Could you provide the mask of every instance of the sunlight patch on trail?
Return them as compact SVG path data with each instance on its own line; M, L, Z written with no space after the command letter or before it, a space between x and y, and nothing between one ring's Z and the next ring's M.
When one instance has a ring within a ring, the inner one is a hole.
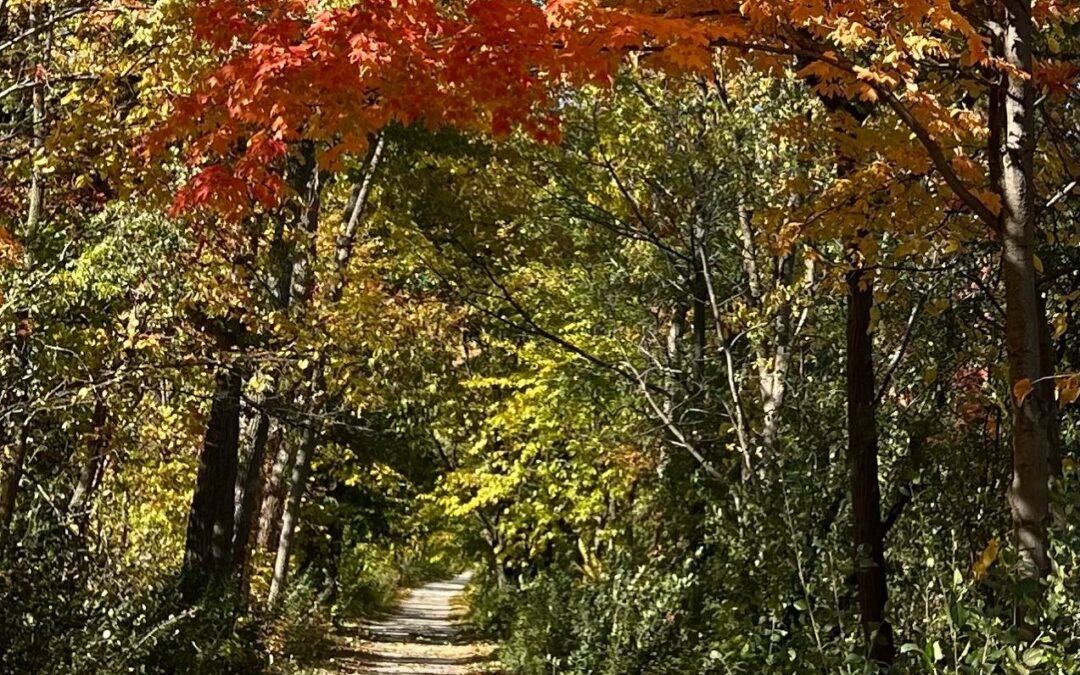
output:
M474 675L499 672L492 660L493 645L472 642L461 633L454 606L471 576L466 573L448 581L431 583L409 592L392 615L384 620L348 626L340 634L341 641L325 667L319 672L323 675L345 674L358 675Z

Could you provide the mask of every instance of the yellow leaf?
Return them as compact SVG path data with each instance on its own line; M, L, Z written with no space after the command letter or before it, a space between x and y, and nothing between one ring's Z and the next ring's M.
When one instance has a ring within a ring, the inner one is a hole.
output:
M1026 398L1031 392L1034 389L1030 380L1031 379L1025 378L1016 382L1013 387L1013 392L1014 398L1018 407L1022 406Z
M1075 402L1080 396L1080 388L1071 388L1061 392L1060 402L1061 406L1066 406Z
M1068 377L1057 380L1057 391L1060 406L1064 407L1073 403L1080 398L1080 375L1072 375Z
M1055 340L1065 333L1068 328L1068 321L1065 313L1057 314L1053 321L1054 334L1053 335Z
M871 309L870 325L867 330L867 334L872 334L877 331L882 317L880 308L875 305Z
M1044 273L1044 269L1043 264L1041 260L1037 255L1033 255L1033 265L1037 273L1042 274Z
M998 556L999 548L1000 544L997 538L993 538L989 542L977 561L972 565L972 575L975 581L979 581L986 577L989 569Z

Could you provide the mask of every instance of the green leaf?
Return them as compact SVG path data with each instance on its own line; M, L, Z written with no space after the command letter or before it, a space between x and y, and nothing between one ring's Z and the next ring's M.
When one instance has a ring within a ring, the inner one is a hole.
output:
M1045 659L1045 650L1040 647L1034 647L1025 651L1022 658L1023 663L1027 666L1032 667L1038 666Z

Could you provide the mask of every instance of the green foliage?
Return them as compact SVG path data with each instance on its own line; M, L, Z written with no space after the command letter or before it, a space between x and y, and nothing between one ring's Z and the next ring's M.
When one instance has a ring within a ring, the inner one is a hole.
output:
M252 673L309 669L330 649L337 625L386 614L405 588L477 567L469 620L479 633L499 640L503 666L517 674L875 673L861 626L857 575L873 558L854 547L845 378L848 275L856 258L872 275L877 456L891 624L898 646L895 673L1080 673L1080 489L1075 407L1060 412L1064 474L1053 484L1052 571L1038 593L1020 574L1008 513L1013 395L1001 333L1005 311L998 239L961 212L892 114L830 109L792 76L770 77L732 60L710 78L622 72L609 87L560 92L562 135L557 145L391 124L381 132L382 165L347 154L323 175L300 166L329 143L290 139L271 170L291 186L279 206L262 205L236 223L204 211L166 217L177 183L199 168L176 163L190 148L164 149L150 167L132 150L211 55L194 54L183 2L108 9L109 24L76 15L58 20L46 92L49 130L41 148L25 122L36 81L0 87L0 136L18 141L0 171L0 490L14 505L0 532L0 671L18 673ZM293 466L270 467L312 431L316 442L287 566L292 582L277 608L266 607L282 515L273 509L243 571L194 602L177 589L217 372L228 367L243 378L236 463L244 469L263 418L273 422L264 465L252 467L268 507L288 492ZM1062 153L1038 180L1056 199L1040 215L1038 281L1059 376L1080 369L1080 263L1073 158L1076 106L1041 97L1040 142ZM906 101L924 95L957 171L981 186L980 93L904 87ZM34 176L46 180L46 207L34 229L27 228L24 197ZM28 76L35 51L23 43L0 57L18 77ZM0 43L41 4L16 2L0 23ZM369 178L372 187L345 252L353 197ZM1075 376L1057 378L1061 404L1079 392ZM1052 400L1028 378L1019 391Z
M319 597L321 590L309 575L304 575L290 586L288 593L271 624L275 652L278 657L278 666L288 672L290 668L301 668L322 659L332 645L330 635L332 628L328 609Z
M103 561L87 557L58 558L25 551L16 565L11 567L0 600L15 620L6 623L0 631L0 665L5 672L95 674L139 673L148 675L183 674L196 675L258 673L267 665L260 620L247 612L247 607L235 594L225 593L193 605L183 602L173 583L150 587L133 593L128 583L106 571ZM57 541L40 541L55 551ZM48 584L39 583L43 577L54 581Z

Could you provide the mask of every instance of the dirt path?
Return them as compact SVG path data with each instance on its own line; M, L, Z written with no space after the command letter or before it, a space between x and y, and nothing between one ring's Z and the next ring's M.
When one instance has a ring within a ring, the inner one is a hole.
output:
M467 573L448 581L432 583L410 591L395 612L384 621L349 627L342 635L342 644L334 653L324 672L361 675L471 675L496 672L491 662L492 646L472 643L461 635L455 617L454 602L462 592L469 578Z

